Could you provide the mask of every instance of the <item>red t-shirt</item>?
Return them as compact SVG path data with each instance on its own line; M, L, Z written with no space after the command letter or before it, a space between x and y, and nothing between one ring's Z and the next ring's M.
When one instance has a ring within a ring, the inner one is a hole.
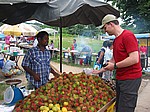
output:
M115 38L113 45L113 56L116 63L121 61L128 57L130 52L138 51L138 43L136 38L133 33L127 30L124 30L121 35ZM141 66L140 61L139 62L139 63L126 67L122 68L118 68L116 71L116 79L120 80L133 79L140 78L142 75L142 70ZM140 60L140 53L139 55L139 60Z

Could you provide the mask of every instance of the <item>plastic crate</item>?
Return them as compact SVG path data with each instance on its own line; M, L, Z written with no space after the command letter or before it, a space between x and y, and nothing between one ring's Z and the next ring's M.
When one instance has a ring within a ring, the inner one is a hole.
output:
M115 112L115 102L105 111L108 112Z

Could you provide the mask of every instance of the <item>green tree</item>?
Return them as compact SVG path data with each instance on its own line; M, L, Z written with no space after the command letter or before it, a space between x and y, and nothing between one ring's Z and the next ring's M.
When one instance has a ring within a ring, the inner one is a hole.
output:
M126 24L126 26L131 28L131 27L138 33L150 32L150 0L106 0L107 2L112 1L112 5L116 6L119 10L121 14L121 16L124 22L124 27Z

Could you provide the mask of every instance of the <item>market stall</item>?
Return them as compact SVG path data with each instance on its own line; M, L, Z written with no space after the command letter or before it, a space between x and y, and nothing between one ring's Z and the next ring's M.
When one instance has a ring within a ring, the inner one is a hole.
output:
M87 75L84 73L73 74L72 72L68 73L65 73L61 74L58 78L54 78L50 81L44 86L42 86L34 91L31 92L28 96L16 103L15 107L14 108L15 111L23 110L25 111L29 110L35 112L47 110L53 110L54 112L58 112L58 110L62 110L62 112L75 111L89 111L98 112L96 111L103 112L105 111L114 104L115 100L115 93L111 88L111 86L107 84L102 80L96 76L92 75Z

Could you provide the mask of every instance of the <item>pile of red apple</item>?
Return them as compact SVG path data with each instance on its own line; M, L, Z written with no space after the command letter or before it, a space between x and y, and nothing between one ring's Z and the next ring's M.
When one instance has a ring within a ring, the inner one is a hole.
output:
M87 75L83 73L75 74L74 75L71 71L70 73L64 73L58 77L57 78L53 78L50 82L49 81L46 85L42 86L34 91L23 100L18 102L15 107L14 112L32 112L40 112L40 107L43 106L48 106L50 103L55 104L60 104L60 106L62 106L64 102L68 102L67 109L68 110L74 112L96 112L101 109L104 105L109 102L115 97L115 93L111 88L111 87L105 84L103 80L99 77L97 76Z

